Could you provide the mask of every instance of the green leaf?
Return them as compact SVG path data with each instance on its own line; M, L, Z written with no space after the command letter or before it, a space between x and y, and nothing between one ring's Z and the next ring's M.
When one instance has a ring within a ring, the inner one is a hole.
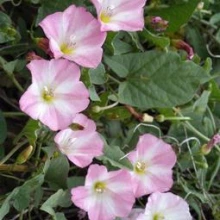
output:
M14 71L17 64L18 60L13 60L15 61L8 62L3 65L3 68L7 73L12 74L13 74Z
M5 140L7 136L7 125L4 117L1 110L0 111L0 144L2 144Z
M112 165L119 168L125 168L131 170L133 169L133 167L129 160L125 157L125 155L118 146L113 146L105 145L104 150L104 155L98 158L100 160L102 160L110 162L111 164Z
M9 16L6 14L2 12L0 12L0 43L6 43L6 42L15 40L17 36L17 32L12 26L12 22Z
M17 209L15 210L21 211L27 207L28 207L32 196L30 195L35 192L35 190L39 188L43 183L44 179L44 174L42 173L25 182L24 185L21 186L16 194L13 195L13 201L14 199L13 206Z
M127 119L131 117L131 113L124 107L122 106L119 106L115 107L111 109L105 110L102 114L106 116L108 119L113 120L123 120Z
M6 14L2 12L0 12L0 28L2 28L6 26L8 26L12 24L12 22L9 16Z
M17 143L21 137L25 136L29 141L30 145L33 145L34 146L38 135L37 133L40 128L39 123L38 121L31 119L30 119L25 126L18 136L15 138L14 143Z
M168 52L168 53L157 51L150 51L148 52L109 57L105 57L105 61L112 70L120 77L126 77L126 80L119 85L119 102L142 108L167 108L184 104L192 99L199 85L203 83L209 79L209 77L203 68L190 61L182 61L177 53L173 52Z
M71 177L68 177L67 181L68 189L69 189L82 185L84 185L85 179L85 177L79 176L75 176Z
M131 35L132 40L138 49L142 52L144 52L145 51L140 41L138 34L135 32L129 32L130 37Z
M5 215L7 215L10 209L10 204L11 206L10 202L14 195L18 192L18 188L15 188L7 197L4 201L1 207L0 208L0 219L4 219Z
M199 29L199 28L194 25L188 24L185 30L186 30L186 36L187 40L194 49L195 53L197 53L201 58L205 58L209 56L206 46L206 42L201 33Z
M93 101L100 101L100 99L97 93L94 85L91 85L87 88L89 89L90 99Z
M210 24L214 25L218 25L219 24L220 26L220 13L217 13L213 15L210 20Z
M57 206L65 207L69 207L71 204L70 196L70 192L67 190L65 191L61 189L54 194L49 197L42 205L40 209L48 213L52 216L54 220L60 220L60 218L56 218L60 215L57 216L54 210Z
M54 219L57 220L67 220L64 214L65 213L63 213L57 212L59 213L55 213Z
M216 81L212 80L209 82L210 86L209 84L211 91L211 93L210 100L215 102L216 101L220 101L220 90L218 85Z
M50 162L50 156L51 148L47 147L45 151L47 151L47 159L44 165L41 169L42 170L38 170L38 174L36 175L32 178L28 180L21 186L15 188L7 197L3 203L0 209L0 219L4 219L5 215L7 215L10 210L10 207L12 204L17 211L21 211L26 208L30 205L31 199L36 200L37 200L41 199L41 195L36 195L36 192L39 192L39 187L43 184L45 175L46 171L47 172Z
M125 32L120 32L116 34L112 41L112 43L111 43L114 50L114 55L118 55L126 53L131 52L133 49L131 45L125 42L124 41L124 35L127 33Z
M103 64L102 63L95 69L89 69L89 70L88 74L89 72L90 81L91 83L96 85L100 85L104 84L107 80L107 78L105 68Z
M55 188L67 188L67 180L69 169L69 163L66 157L65 156L60 154L59 156L52 159L49 167L46 174L45 179L47 181Z
M210 94L212 92L208 91L204 91L199 99L197 100L196 101L193 106L195 112L199 114L204 114L207 108L208 103Z
M27 181L21 186L20 187L16 187L7 197L3 203L0 209L0 219L4 219L4 216L9 212L10 208L11 205L13 204L17 211L20 211L28 207L28 206L30 202L31 198L33 198L31 194L35 192L34 191L43 183L44 174L40 174Z
M0 54L3 55L9 54L13 55L23 53L34 48L34 46L27 43L21 43L19 44L15 44L7 46L1 46L0 49Z
M147 41L146 40L150 42L159 47L164 48L168 47L170 44L170 39L166 37L164 37L158 36L152 33L146 29L144 29L140 34L141 38L143 38L143 41Z
M190 0L180 3L173 4L167 7L151 9L153 10L149 11L149 15L159 16L163 18L164 19L169 21L169 25L166 31L167 32L174 32L178 30L180 26L181 26L186 23L187 23L197 6L200 1L201 0Z

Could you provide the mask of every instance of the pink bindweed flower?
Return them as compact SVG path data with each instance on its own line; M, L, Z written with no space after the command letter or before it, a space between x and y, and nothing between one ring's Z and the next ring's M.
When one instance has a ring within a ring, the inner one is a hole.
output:
M22 96L20 100L20 106L21 110L36 120L40 120L44 124L48 126L52 130L56 130L63 129L70 125L72 121L76 114L86 109L89 103L89 95L88 91L83 83L79 81L80 75L80 71L78 66L73 63L63 59L55 60L54 59L49 61L45 60L34 60L30 62L27 66L31 72L32 76L32 83L27 90Z
M83 168L87 166L92 162L93 158L97 156L102 156L103 152L102 153L104 142L96 131L96 126L94 122L86 117L85 115L81 114L77 114L75 118L74 118L72 122L73 124L68 128L59 132L55 137L55 141L60 151L67 156L69 160L79 167Z
M185 200L180 197L168 192L169 193L165 193L155 192L148 199L148 201L146 205L145 212L144 214L140 214L137 220L192 220L192 216L191 216L189 211L189 207Z
M136 149L136 150L129 153L128 158L131 162L134 168L131 173L134 193L136 197L138 197L158 191L162 192L167 191L171 188L173 183L172 174L172 168L176 161L176 156L170 145L166 143L162 140L150 134L145 134L140 137Z
M95 7L97 12L98 18L101 24L101 31L117 31L121 30L128 31L138 31L143 29L144 27L144 19L143 8L146 2L146 0L91 0Z
M72 198L73 203L78 207L87 211L90 220L112 220L116 217L126 217L130 212L135 201L131 186L130 187L131 179L129 173L125 170L114 171L108 172L105 166L91 165L88 170L85 182L85 186L76 187L71 190Z
M85 67L94 68L98 66L101 61L103 51L101 47L104 42L107 34L100 31L100 24L85 8L72 5L63 12L57 12L48 16L39 24L43 29L46 35L49 39L50 48L54 55L56 59L62 57L75 62L80 65Z

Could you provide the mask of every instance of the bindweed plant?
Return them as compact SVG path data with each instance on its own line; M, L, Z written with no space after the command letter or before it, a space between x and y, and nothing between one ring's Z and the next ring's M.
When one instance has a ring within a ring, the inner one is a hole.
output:
M220 91L219 87L220 45L220 2L210 0L72 0L19 0L1 0L0 5L0 146L0 220L52 219L57 220L73 219L87 220L220 220L220 146Z

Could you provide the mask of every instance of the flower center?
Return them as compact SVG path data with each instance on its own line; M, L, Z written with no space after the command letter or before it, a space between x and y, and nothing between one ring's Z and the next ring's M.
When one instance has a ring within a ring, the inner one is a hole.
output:
M73 150L73 146L75 143L77 139L78 138L68 138L64 143L62 148L60 148L60 151L64 154L69 155L71 154Z
M107 185L103 182L96 182L94 186L94 188L95 192L100 193L101 193L105 192L106 186Z
M45 100L43 101L50 102L54 99L54 94L52 89L47 87L48 86L44 86L42 96L42 98Z
M101 11L100 18L100 20L104 23L109 23L111 20L111 18L114 12L113 9L114 11L114 6L109 6L105 8Z
M157 213L153 216L153 220L164 220L165 219L163 215L159 213Z
M77 43L76 42L76 36L72 35L69 37L69 38L67 43L65 43L61 44L60 49L64 55L65 54L68 55L73 53Z
M136 173L140 174L144 174L146 170L147 166L145 162L138 161L135 166L134 169Z

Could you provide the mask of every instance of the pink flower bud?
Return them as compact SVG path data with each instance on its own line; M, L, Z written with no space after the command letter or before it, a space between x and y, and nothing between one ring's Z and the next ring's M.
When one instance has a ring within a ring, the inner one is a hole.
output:
M202 153L205 155L209 154L210 153L212 149L215 145L220 143L220 134L215 134L208 143L203 145L201 149Z
M190 60L193 58L194 54L193 48L187 43L182 40L172 40L172 46L173 46L178 49L184 50L186 51L188 55L187 58Z
M29 61L35 60L39 60L43 59L43 58L37 55L36 54L36 53L32 51L33 52L29 52L26 57L26 60Z
M39 48L41 49L52 58L53 58L53 55L49 47L49 40L46 38L36 38L36 42Z
M166 30L168 26L168 23L170 23L166 20L165 20L158 16L154 16L156 17L152 17L150 20L150 24L153 29L158 32L162 32Z

